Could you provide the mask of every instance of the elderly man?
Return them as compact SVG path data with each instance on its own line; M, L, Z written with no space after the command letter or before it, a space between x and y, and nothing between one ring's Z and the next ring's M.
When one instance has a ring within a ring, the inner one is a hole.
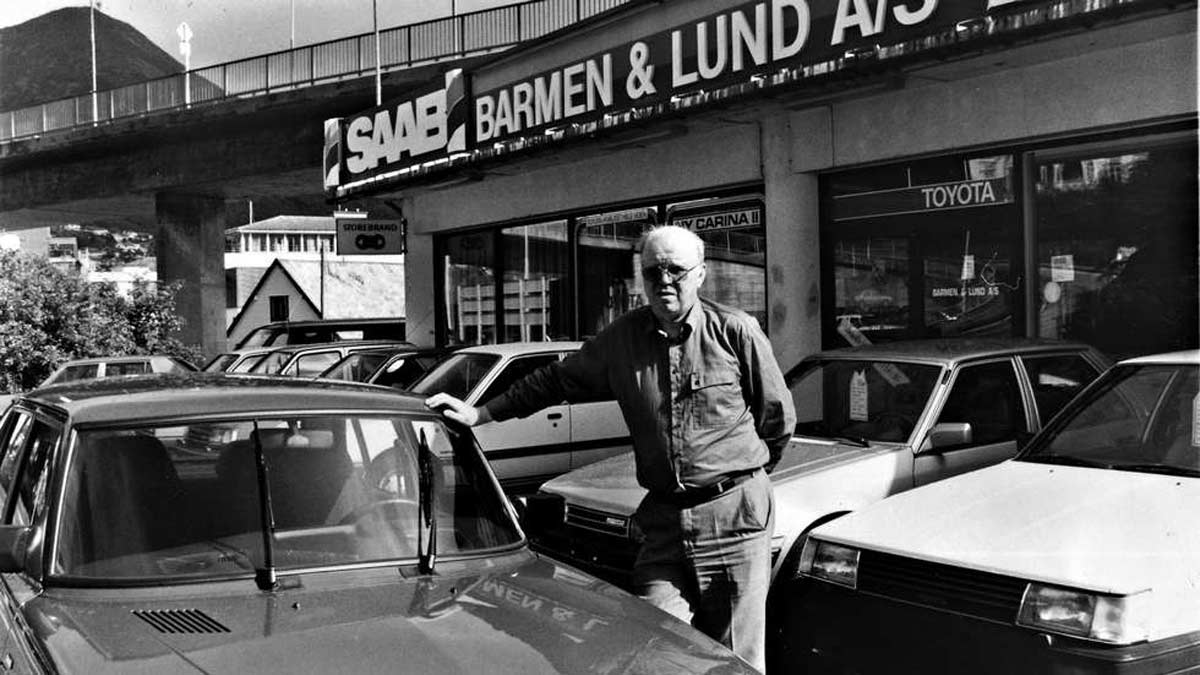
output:
M634 583L636 593L730 647L752 665L764 670L765 608L770 572L770 540L773 527L773 495L766 473L776 464L793 430L796 414L769 342L754 319L743 312L698 297L706 272L703 240L685 227L663 226L649 230L641 242L642 275L648 304L621 316L570 357L532 373L484 406L474 408L446 394L434 394L425 403L450 419L468 425L525 416L558 402L604 395L617 398L632 435L639 483L649 491L634 517L645 537L635 564Z

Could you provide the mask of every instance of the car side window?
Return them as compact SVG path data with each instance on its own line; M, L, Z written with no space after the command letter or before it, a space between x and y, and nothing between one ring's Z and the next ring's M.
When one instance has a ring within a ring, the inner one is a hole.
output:
M1099 375L1099 371L1082 356L1078 354L1064 354L1066 355L1025 356L1021 359L1029 378L1041 423L1044 424L1056 414L1076 393Z
M507 391L512 384L541 367L559 360L559 355L552 353L515 358L506 365L479 400L479 405L484 405L496 396Z
M60 376L56 382L68 382L85 379L92 379L98 377L99 371L99 364L84 364L68 367Z
M16 523L25 524L29 522L37 507L44 502L48 461L59 440L61 433L59 429L39 420L34 420L32 427L27 458L17 477L19 502L12 519Z
M5 418L0 434L0 448L3 454L0 458L0 503L5 502L11 491L28 434L32 424L32 417L23 412L15 411Z
M107 364L106 373L107 376L114 376L144 374L150 372L149 362L131 362L129 363L111 363Z
M1018 431L1025 431L1024 416L1020 391L1013 365L1007 360L961 368L955 379L945 405L938 419L937 423L970 423L972 430L972 445L983 445L1014 440Z
M335 351L326 351L298 356L287 374L302 377L315 377L325 370L340 358L340 353Z

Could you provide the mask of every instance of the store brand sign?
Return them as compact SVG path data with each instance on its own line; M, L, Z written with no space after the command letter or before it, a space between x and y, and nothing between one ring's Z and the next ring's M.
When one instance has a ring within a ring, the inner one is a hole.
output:
M974 180L837 196L834 200L832 212L834 221L852 220L870 217L1000 205L1013 203L1013 196L1008 177Z

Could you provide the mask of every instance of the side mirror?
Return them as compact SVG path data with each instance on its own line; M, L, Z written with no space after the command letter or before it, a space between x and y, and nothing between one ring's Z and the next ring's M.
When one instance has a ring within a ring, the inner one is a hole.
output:
M929 445L933 450L969 445L972 441L973 434L970 423L938 423L928 433Z
M30 527L23 525L0 525L0 573L14 573L24 571L26 548Z

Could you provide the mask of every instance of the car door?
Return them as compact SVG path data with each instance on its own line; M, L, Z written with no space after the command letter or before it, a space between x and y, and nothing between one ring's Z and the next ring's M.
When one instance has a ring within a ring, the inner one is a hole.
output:
M61 427L46 420L37 418L23 410L13 410L0 426L0 500L4 505L4 524L27 524L45 509L45 487L50 459L61 437ZM3 574L0 586L0 667L3 671L35 672L32 648L26 640L35 633L19 611L21 606L39 591L23 574Z
M474 427L475 436L505 490L514 493L534 489L547 479L570 470L570 407L564 402L546 408L528 417L484 424ZM515 382L531 372L560 358L559 352L517 356L500 364L499 370L473 404L482 405L506 390Z
M935 417L935 423L967 423L971 425L971 441L958 446L932 448L927 438L921 446L914 460L914 486L920 486L1008 459L1016 454L1018 436L1031 430L1030 423L1013 358L1005 358L961 366L952 374L947 395L942 399L940 411Z
M571 456L570 469L572 470L628 450L632 448L629 432L624 418L616 399L602 400L574 403L569 406Z

